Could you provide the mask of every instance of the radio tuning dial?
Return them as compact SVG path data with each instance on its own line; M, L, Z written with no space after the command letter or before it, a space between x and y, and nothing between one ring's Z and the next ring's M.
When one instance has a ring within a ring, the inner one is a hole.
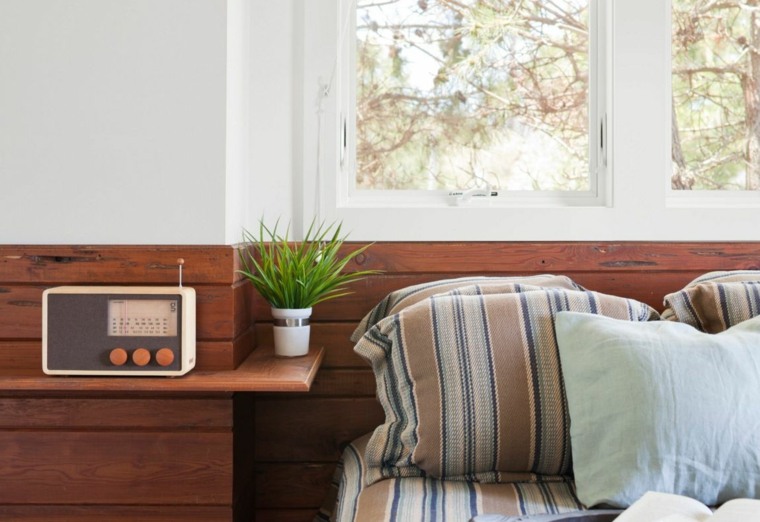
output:
M172 364L174 360L174 352L169 348L162 348L156 352L156 361L160 366L164 367L168 366Z
M132 357L133 362L138 366L146 366L150 362L151 356L150 352L144 348L138 348L133 352Z
M115 348L109 352L109 359L111 363L115 366L121 366L125 364L128 359L128 355L125 349L121 348Z

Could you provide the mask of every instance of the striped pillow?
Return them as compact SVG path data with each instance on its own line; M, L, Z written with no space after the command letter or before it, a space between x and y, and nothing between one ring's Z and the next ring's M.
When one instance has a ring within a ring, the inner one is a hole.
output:
M682 290L667 295L664 300L665 308L661 317L666 320L682 322L708 333L718 333L755 316L760 315L760 271L718 271L705 274L691 282Z
M378 398L386 413L385 423L375 429L367 448L368 484L389 477L419 476L487 482L532 481L539 475L565 475L571 470L567 409L553 324L556 312L566 310L595 313L617 318L641 321L657 318L657 314L651 307L637 301L586 291L555 289L540 289L521 293L463 296L459 295L437 296L422 301L380 322L362 337L353 350L371 362L376 378Z
M472 291L477 285L477 291L472 293L508 293L520 291L520 285L528 285L534 287L562 288L573 290L584 290L568 277L548 274L531 276L497 277L488 277L482 276L440 280L414 285L391 292L370 311L361 321L351 336L351 341L355 343L368 331L381 320L398 312L402 309L434 295L444 294L468 286Z

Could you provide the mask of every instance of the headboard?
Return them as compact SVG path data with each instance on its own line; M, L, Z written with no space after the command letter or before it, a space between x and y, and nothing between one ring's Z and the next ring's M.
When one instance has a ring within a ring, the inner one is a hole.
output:
M373 244L352 266L382 270L383 274L363 280L352 287L354 294L316 306L313 318L313 344L326 347L325 360L310 393L257 395L255 402L255 435L252 441L255 463L243 462L244 469L255 469L258 520L310 521L326 494L341 451L346 443L378 426L384 415L375 398L375 380L367 364L353 353L349 337L360 319L390 291L420 282L470 275L565 274L589 289L634 298L662 310L662 297L709 270L760 269L760 241L754 242L419 242ZM185 282L198 291L198 369L234 369L252 348L255 334L258 344L271 344L272 331L269 308L237 273L237 250L229 245L193 246L143 246L0 245L0 363L5 371L40 369L41 295L45 288L62 284L177 284L176 258L185 258ZM8 404L22 404L27 395L5 393L4 419L10 437L26 437L27 432L13 428L11 419L31 417L27 410L10 411ZM58 404L59 395L37 394L42 403Z
M421 282L467 275L522 275L544 273L565 274L588 289L638 299L661 311L663 296L682 287L697 276L713 270L760 269L760 242L479 242L475 243L429 242L375 243L356 263L362 267L383 270L383 274L366 279L354 285L352 295L318 305L313 314L312 343L327 347L325 361L310 394L296 397L270 395L257 400L257 459L260 518L271 521L289 515L288 520L307 520L324 498L341 449L346 442L371 430L382 421L383 414L374 397L374 379L367 365L353 353L349 337L358 322L375 304L392 290ZM267 304L255 295L253 305L259 342L271 342L270 314Z

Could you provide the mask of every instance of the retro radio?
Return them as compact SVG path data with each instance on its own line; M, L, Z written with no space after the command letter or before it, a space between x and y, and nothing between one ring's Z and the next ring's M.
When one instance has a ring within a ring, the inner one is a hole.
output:
M124 375L176 376L183 375L195 367L195 289L181 286L181 259L180 264L180 287L135 287L65 286L47 289L43 294L43 326L42 359L44 373L51 375Z

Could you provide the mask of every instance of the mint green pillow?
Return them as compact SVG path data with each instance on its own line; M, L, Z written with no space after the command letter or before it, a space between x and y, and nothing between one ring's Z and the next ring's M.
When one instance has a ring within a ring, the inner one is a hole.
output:
M626 508L649 490L689 496L709 505L716 505L737 497L760 498L760 317L748 320L718 334L701 333L689 325L665 321L631 322L576 312L559 312L556 317L556 332L569 411L572 458L578 498L587 506L603 504Z

